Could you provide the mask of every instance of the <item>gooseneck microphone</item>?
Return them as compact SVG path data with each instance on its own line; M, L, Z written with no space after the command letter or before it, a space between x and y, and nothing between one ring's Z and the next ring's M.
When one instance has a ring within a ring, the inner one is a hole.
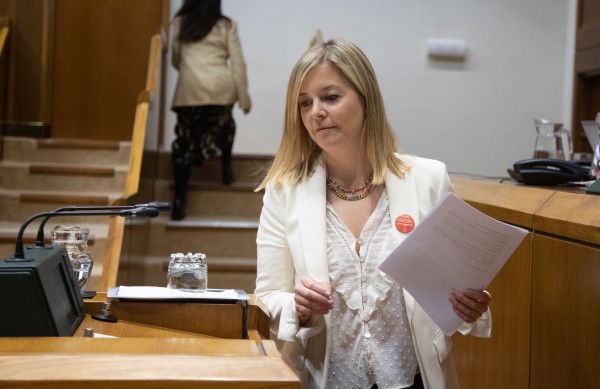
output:
M61 216L101 216L146 217L153 218L158 216L159 212L170 208L170 204L156 202L132 206L78 207L64 207L52 212L39 213L30 217L21 227L18 233L14 255L0 262L0 311L2 315L0 322L0 337L13 336L72 336L85 317L85 307L80 286L76 284L69 255L64 245L43 246L43 231L41 237L42 245L23 247L23 234L28 225L36 219L44 218L44 224L50 217Z
M25 261L29 260L25 258L23 242L23 235L26 228L32 221L44 217L48 220L50 217L61 216L110 216L133 217L143 217L154 218L159 215L159 210L157 207L144 206L140 207L133 207L119 211L118 208L111 210L111 206L107 211L94 211L72 212L66 213L62 211L47 212L39 213L30 217L21 227L18 233L16 243L14 257L6 260L8 261ZM107 208L95 207L97 209L105 209Z
M171 204L167 202L161 202L155 201L150 203L133 205L113 206L67 206L58 208L52 211L52 213L72 212L91 211L106 210L104 211L115 210L126 210L140 208L155 208L160 212L167 212L171 210ZM44 218L38 229L35 246L44 247L44 229L46 222L54 215L49 215Z

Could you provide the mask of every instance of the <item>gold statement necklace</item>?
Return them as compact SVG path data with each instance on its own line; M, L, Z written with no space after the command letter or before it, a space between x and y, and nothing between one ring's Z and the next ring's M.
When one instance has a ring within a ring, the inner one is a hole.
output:
M375 187L372 182L374 176L371 174L366 181L364 185L360 187L355 189L342 187L332 178L327 174L327 186L331 192L341 199L348 201L356 201L364 198L371 194Z

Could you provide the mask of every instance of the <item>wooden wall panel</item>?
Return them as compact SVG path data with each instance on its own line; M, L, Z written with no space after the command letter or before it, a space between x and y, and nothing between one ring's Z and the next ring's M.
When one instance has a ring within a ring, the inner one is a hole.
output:
M11 0L0 0L0 15L4 16L9 14L9 10L11 2Z
M531 389L552 388L596 388L600 382L600 372L597 353L600 345L600 251L598 247L588 246L543 236L535 235L533 247L532 315L531 350L532 355L531 372Z
M129 140L132 132L137 96L145 87L151 36L159 32L163 22L164 0L104 0L100 1L56 0L56 30L52 133L52 137Z
M524 389L529 387L529 361L530 307L532 247L530 234L522 243L497 275L488 288L492 296L490 307L493 320L492 338L479 338L472 336L464 336L457 332L453 337L455 357L460 387L464 389L500 388Z
M45 41L44 36L44 16L45 4L53 0L4 0L0 5L2 12L10 18L11 28L9 43L8 85L3 85L7 92L6 119L10 121L40 121L42 108L41 103L41 83L43 70L42 66Z
M505 221L519 225L524 219L516 210L530 210L533 222L529 236L503 267L489 287L493 297L490 307L493 319L492 339L465 337L457 333L453 337L455 344L454 351L461 388L528 388L535 389L558 388L596 388L600 380L600 374L596 354L600 344L600 235L600 196L586 195L582 189L552 188L538 188L521 185L452 177L458 193L463 199L492 217L505 217ZM528 207L524 207L524 200L530 197ZM522 190L528 191L530 196L523 195Z

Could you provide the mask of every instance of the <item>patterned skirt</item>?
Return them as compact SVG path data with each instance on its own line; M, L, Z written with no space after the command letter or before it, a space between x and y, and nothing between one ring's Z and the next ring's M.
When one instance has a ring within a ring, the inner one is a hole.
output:
M204 160L212 157L225 156L230 159L236 127L232 114L233 106L207 105L205 106L190 106L173 108L177 115L177 123L175 129L176 138L172 144L172 161L176 164L190 164L201 165Z

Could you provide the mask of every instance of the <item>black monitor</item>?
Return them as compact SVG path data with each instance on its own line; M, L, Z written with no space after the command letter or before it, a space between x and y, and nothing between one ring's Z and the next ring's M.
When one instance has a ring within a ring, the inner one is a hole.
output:
M0 321L0 337L71 336L82 322L84 315L84 305L80 290L73 281L73 271L66 248L61 245L43 247L26 247L23 260L10 257L0 263L0 309L2 313Z

